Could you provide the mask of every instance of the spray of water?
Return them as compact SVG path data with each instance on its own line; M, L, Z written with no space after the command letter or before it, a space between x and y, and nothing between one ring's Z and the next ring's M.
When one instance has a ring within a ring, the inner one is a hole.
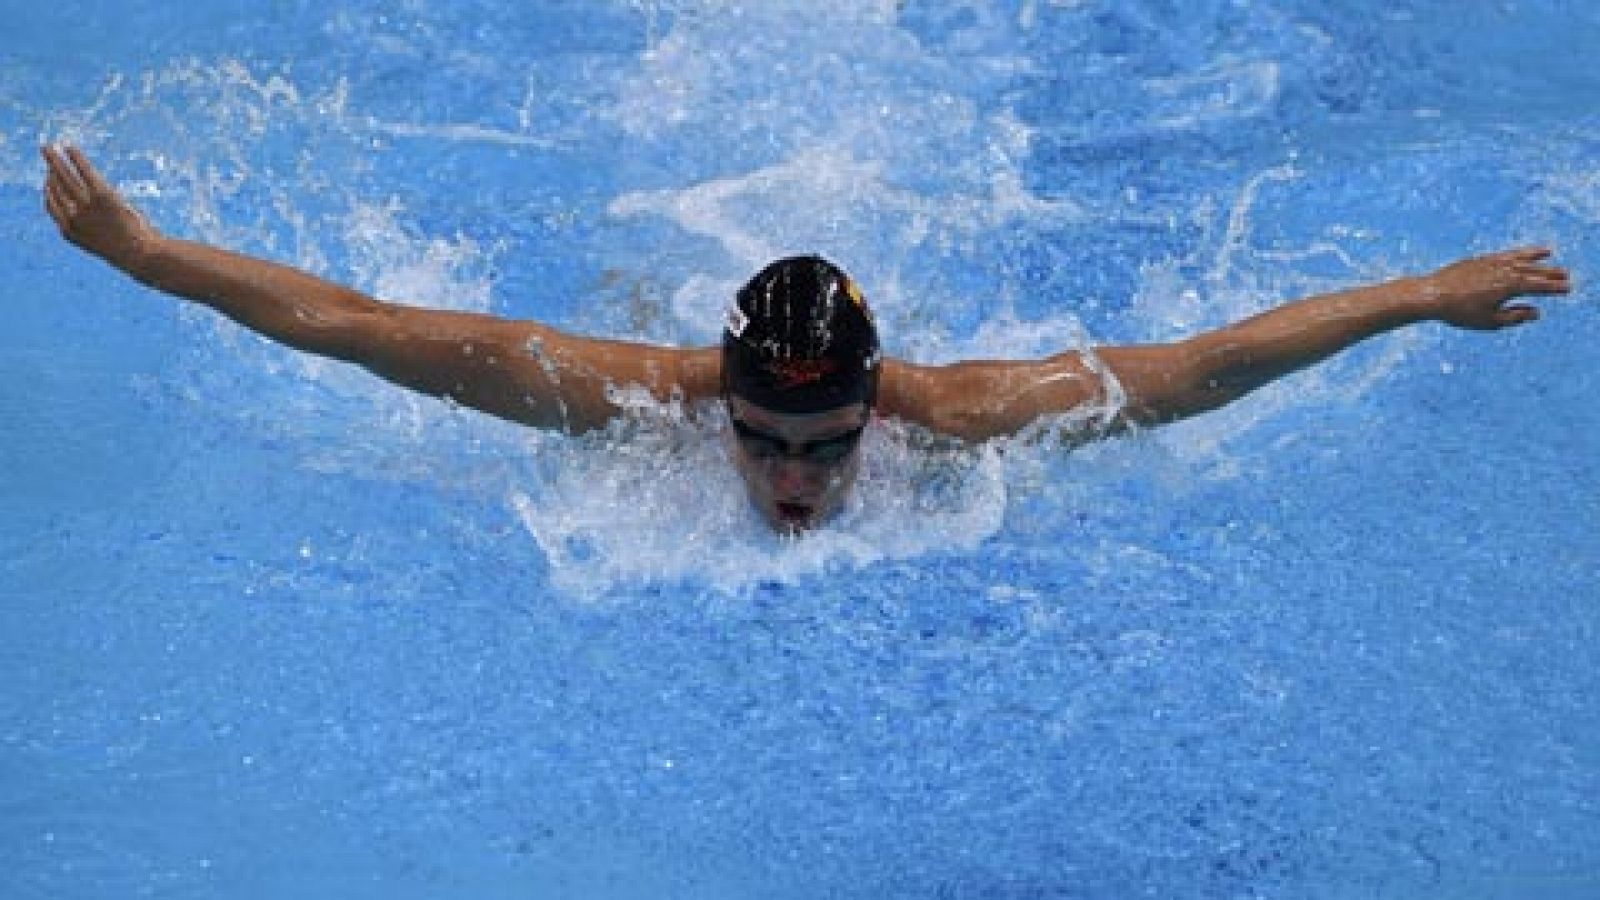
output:
M1061 189L1040 196L1025 177L1034 134L1005 97L1015 77L1038 66L1003 36L1028 25L1033 13L1000 19L975 7L965 58L929 51L902 24L898 4L828 4L834 27L814 34L786 26L796 8L647 3L650 43L590 122L595 157L607 135L625 138L630 156L666 161L668 187L618 183L601 210L609 237L699 241L708 251L650 267L651 248L640 244L603 252L638 259L621 277L661 285L666 336L684 342L714 341L724 306L747 274L779 254L820 251L841 261L867 287L892 353L925 363L984 357L1037 357L1092 345L1072 297L1059 298L1043 317L1018 315L1011 299L1033 288L1015 274L976 266L995 235L1086 226L1105 212ZM967 553L1002 530L1019 484L1067 495L1074 487L1044 484L1039 472L1061 473L1060 421L1043 423L1018 439L957 450L894 422L870 429L861 486L836 523L798 540L777 538L756 520L731 469L720 411L632 403L633 414L602 434L581 438L520 432L381 385L352 367L292 355L202 311L187 309L191 327L208 335L181 372L187 395L224 411L239 410L240 366L292 379L262 393L274 415L241 413L301 447L303 464L316 470L479 490L510 507L549 562L554 582L589 597L629 584L691 580L730 590L933 553ZM109 79L87 108L46 123L48 136L117 144L140 164L123 187L202 239L277 257L392 299L454 309L505 311L493 275L519 249L516 239L430 234L405 200L367 189L368 154L392 141L506 155L551 151L530 86L507 126L448 120L404 123L363 108L347 77L319 81L226 60ZM1221 215L1186 210L1216 231L1192 256L1148 267L1127 314L1135 332L1156 340L1223 323L1309 285L1261 275L1249 227L1259 194L1300 176L1281 165L1245 181ZM1225 447L1266 419L1326 394L1358 395L1407 355L1409 337L1362 368L1270 390L1249 404L1161 434L1155 450L1215 479L1240 472ZM1248 117L1280 89L1272 66L1244 64L1147 84L1149 129L1182 129L1197 119ZM326 153L260 156L260 146L320 142ZM1116 408L1114 390L1106 407L1071 414L1100 419ZM1076 476L1091 480L1102 456L1090 455ZM326 413L336 408L343 424L331 440Z

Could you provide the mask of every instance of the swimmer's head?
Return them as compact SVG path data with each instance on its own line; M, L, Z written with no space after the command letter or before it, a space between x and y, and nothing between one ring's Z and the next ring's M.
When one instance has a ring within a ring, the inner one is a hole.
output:
M860 470L859 440L875 403L881 358L875 326L860 290L838 267L816 256L782 259L766 267L738 292L723 333L722 390L732 422L733 457L756 508L779 532L794 533L814 527L840 509Z
M784 258L765 267L738 292L723 333L722 390L725 397L736 396L772 412L810 414L859 403L870 407L875 403L880 359L878 340L872 316L859 289L841 269L818 256Z

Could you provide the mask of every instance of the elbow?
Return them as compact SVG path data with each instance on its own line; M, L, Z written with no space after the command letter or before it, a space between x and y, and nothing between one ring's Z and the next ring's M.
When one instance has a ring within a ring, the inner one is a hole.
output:
M1145 427L1163 425L1210 411L1232 402L1248 390L1226 365L1227 349L1213 346L1203 340L1192 339L1171 344L1107 350L1102 353L1125 392L1121 418L1128 423Z

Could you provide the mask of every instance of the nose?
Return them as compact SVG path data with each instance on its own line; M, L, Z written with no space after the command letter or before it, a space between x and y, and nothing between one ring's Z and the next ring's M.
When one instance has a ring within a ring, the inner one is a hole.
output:
M776 493L782 496L799 497L813 493L821 484L823 479L821 470L816 466L803 461L784 458L771 462L770 479Z

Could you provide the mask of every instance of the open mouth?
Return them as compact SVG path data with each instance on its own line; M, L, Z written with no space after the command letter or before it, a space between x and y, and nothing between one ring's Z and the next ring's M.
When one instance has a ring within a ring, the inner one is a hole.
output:
M776 504L776 511L781 522L785 525L798 527L809 523L812 517L813 507L807 504L781 502Z

